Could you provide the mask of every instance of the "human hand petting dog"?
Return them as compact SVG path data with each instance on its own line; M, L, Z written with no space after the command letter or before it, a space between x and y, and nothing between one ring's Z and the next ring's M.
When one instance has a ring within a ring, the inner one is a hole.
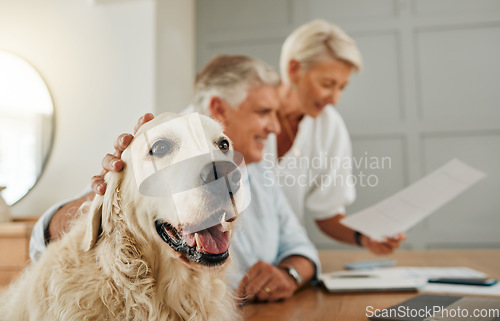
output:
M123 168L124 164L121 158L122 153L129 145L134 137L132 134L124 133L118 137L114 144L115 153L111 154L107 154L104 158L102 162L103 169L100 174L92 177L91 182L91 187L93 192L100 195L104 195L106 188L106 184L104 180L104 176L107 172L111 171L120 172ZM154 119L154 115L150 113L147 113L141 117L134 128L134 135L135 135L140 127L144 124Z
M298 286L294 279L283 269L259 260L247 272L240 283L237 290L237 296L245 301L275 301L292 297Z
M406 233L400 233L395 236L387 238L383 241L376 241L365 235L362 235L360 241L362 246L367 249L373 253L377 255L386 255L390 254L400 247L401 242L404 242L407 238Z

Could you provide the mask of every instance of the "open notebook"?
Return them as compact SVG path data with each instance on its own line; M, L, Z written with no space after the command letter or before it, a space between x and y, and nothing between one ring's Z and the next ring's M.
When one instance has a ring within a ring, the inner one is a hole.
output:
M361 292L384 291L416 291L421 287L425 285L426 281L405 278L397 277L380 277L368 274L364 275L346 275L324 274L320 276L321 282L328 291L333 293L344 292Z
M345 271L338 271L322 274L318 277L327 290L331 292L360 292L383 291L408 291L422 289L424 290L428 288L427 280L431 278L449 277L462 278L471 278L486 277L484 273L465 267L391 267L385 268L367 270ZM432 287L439 290L439 284Z

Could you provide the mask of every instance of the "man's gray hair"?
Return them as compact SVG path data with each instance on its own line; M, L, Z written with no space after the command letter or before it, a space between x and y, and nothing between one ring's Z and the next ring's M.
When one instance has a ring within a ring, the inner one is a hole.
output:
M193 105L194 109L201 114L210 116L209 106L210 102L213 97L219 97L235 109L246 99L248 90L252 88L264 85L269 85L277 88L281 83L279 74L274 68L263 62L257 59L246 56L238 55L221 55L212 58L197 75L195 81Z

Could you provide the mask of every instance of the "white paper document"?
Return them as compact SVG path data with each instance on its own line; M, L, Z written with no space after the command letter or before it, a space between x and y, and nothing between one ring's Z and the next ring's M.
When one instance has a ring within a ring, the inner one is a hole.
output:
M328 291L333 292L357 292L386 291L395 290L399 291L404 290L411 290L415 291L422 287L427 283L427 279L406 277L406 275L399 270L394 270L394 268L383 268L381 269L374 269L367 271L339 271L328 273L324 273L319 275L320 280Z
M384 291L415 291L424 286L424 283L416 280L399 278L379 278L375 277L357 278L341 278L328 276L324 276L320 280L322 281L326 289L330 292L336 293L337 292L361 292Z
M387 279L408 279L422 281L426 283L428 279L448 277L449 278L478 278L487 277L487 275L482 272L466 267L415 267L401 266L399 267L389 267L385 268L349 271L344 270L321 274L320 278L327 277L331 278L360 279L363 277L369 277Z
M330 292L372 291L403 290L419 290L427 292L452 293L463 293L493 295L499 295L499 291L500 285L491 287L487 286L468 286L427 283L427 280L433 278L451 277L458 278L477 278L486 277L487 275L479 271L466 267L389 267L389 268L349 271L338 271L320 274L319 278Z
M345 225L374 239L381 240L385 238L408 230L429 215L486 176L483 172L477 170L458 160L454 159L418 181L390 197L366 209L351 215L341 221Z

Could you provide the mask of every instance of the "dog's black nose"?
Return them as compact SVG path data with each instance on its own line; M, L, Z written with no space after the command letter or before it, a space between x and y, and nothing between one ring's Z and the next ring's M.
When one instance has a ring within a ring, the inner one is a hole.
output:
M206 165L202 170L200 176L201 180L203 184L208 184L218 179L225 177L228 187L229 191L233 194L237 192L240 186L241 173L237 166L233 163L228 161L217 161Z

